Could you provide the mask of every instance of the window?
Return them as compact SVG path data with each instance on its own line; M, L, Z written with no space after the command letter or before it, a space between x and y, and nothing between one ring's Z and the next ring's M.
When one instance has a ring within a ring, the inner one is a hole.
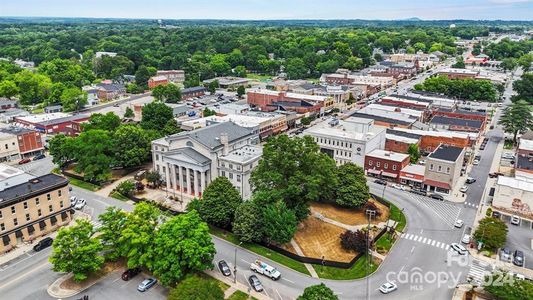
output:
M393 170L397 170L397 166L395 163L392 167Z
M430 168L428 169L433 170L434 168L433 164L430 164Z
M11 209L12 214L15 214L16 212L15 206L12 206Z
M51 199L51 195L49 194L47 194L47 200L50 201Z
M14 226L18 226L18 222L17 218L14 218L13 220Z
M0 231L4 231L5 229L5 224L4 223L0 223Z
M225 178L225 171L221 171L221 176L224 176Z
M237 175L237 182L241 182L241 175Z
M53 206L51 205L49 205L49 211L52 212L53 212Z
M442 170L442 166L439 165L438 168L438 172L441 172Z
M160 155L156 154L156 161L159 161L159 156Z
M26 221L30 221L30 214L26 214Z
M376 162L376 167L380 167L380 162Z
M37 212L39 217L42 216L42 210L40 209L39 208Z
M62 190L58 190L58 196L61 197L62 195Z
M39 198L36 198L35 200L37 206L38 204L39 206L40 202Z
M3 215L1 209L0 212L0 218L3 218Z
M450 167L447 167L446 173L449 174L450 172Z
M388 163L384 163L384 169L388 169Z
M233 179L233 173L229 173L229 179Z
M64 206L63 201L60 201L60 207L63 208Z
M28 209L28 203L27 202L23 202L23 205L24 209Z
M233 165L231 164L229 164L229 168L232 169L233 169Z

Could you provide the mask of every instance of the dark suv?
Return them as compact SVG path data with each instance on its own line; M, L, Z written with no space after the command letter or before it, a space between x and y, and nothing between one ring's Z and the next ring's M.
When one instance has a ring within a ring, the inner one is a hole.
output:
M513 257L513 264L516 264L514 265L522 267L524 263L524 256L523 252L519 250L515 250Z
M46 237L37 243L33 248L34 251L40 251L46 248L51 246L53 242L53 239L49 237Z
M444 201L444 197L442 195L436 194L431 194L430 197L437 200Z
M128 269L122 273L122 277L121 275L122 280L127 281L139 274L141 271L141 269L139 268L134 268L132 269Z

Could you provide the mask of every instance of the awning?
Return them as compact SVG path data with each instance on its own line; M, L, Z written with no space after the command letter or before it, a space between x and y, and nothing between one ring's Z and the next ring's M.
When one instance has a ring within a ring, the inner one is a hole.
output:
M403 179L409 181L417 182L419 183L423 183L423 180L421 180L411 177L404 176L400 176L400 179Z
M53 224L57 223L57 219L56 216L52 216L50 219L52 224Z
M495 192L495 188L493 187L492 187L489 192L489 196L494 196Z
M5 247L6 246L9 244L10 240L9 236L7 235L3 236L2 239Z
M32 233L36 230L35 229L33 225L29 225L27 228L28 232L29 235L34 234Z
M397 178L398 176L398 174L394 173L387 172L383 171L381 174L384 176L388 177Z
M447 183L445 183L437 181L426 179L424 182L425 185L432 186L449 190L451 190L451 186Z
M368 169L367 172L368 173L377 174L377 175L381 174L381 170L372 169Z
M66 212L62 212L61 215L62 220L65 221L66 221L68 217Z
M16 238L22 237L23 235L21 230L17 230L15 233Z
M40 221L39 224L40 229L43 230L45 227L46 229L46 223L44 221Z

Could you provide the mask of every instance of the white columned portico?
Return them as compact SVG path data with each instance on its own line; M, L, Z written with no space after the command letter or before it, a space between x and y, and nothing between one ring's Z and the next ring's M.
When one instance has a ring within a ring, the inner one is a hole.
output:
M190 194L191 194L191 181L190 176L191 178L190 170L191 170L190 168L186 168L186 177L187 189L187 193Z
M182 166L178 166L178 173L179 183L180 191L183 191L183 170Z
M171 187L174 191L175 190L177 189L176 172L176 166L173 164L171 164L171 180L172 178Z
M170 181L169 168L169 164L167 163L165 167L164 165L165 171L165 175L166 187L168 191L170 188Z
M203 195L203 193L206 187L206 171L201 171L201 178L200 187L200 191Z
M194 182L194 194L195 196L199 196L198 181L198 171L193 169L194 174L193 178Z

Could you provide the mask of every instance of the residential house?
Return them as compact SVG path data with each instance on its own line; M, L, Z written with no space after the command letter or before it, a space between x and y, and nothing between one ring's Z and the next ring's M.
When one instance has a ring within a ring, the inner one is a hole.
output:
M0 162L10 161L19 159L20 157L19 149L17 141L17 136L9 133L0 132Z
M98 98L101 101L110 101L108 100L116 99L125 95L126 93L126 89L124 85L119 83L111 83L107 81L97 84L96 87Z

